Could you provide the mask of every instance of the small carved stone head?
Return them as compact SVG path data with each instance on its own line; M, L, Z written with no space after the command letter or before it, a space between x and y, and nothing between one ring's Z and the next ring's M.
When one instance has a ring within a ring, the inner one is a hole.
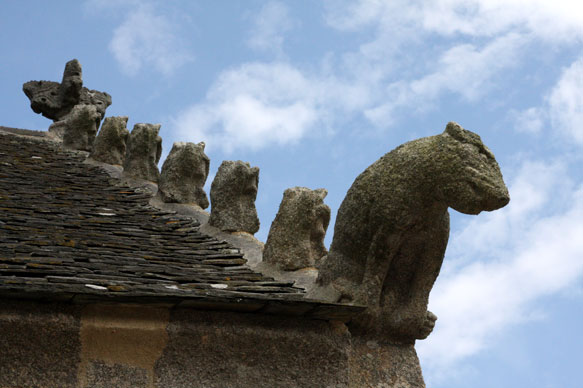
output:
M129 137L124 164L124 175L129 177L147 180L157 182L160 174L158 169L157 164L161 156L162 148L162 140L158 135L161 125L159 124L145 124L141 123L135 125Z
M129 132L126 127L127 126L128 116L117 116L115 117L106 117L100 131L95 140L93 150L90 156L95 160L114 165L119 165L123 164L125 157L127 142L129 136Z
M283 270L291 271L309 267L314 267L322 257L326 255L327 251L324 245L324 238L330 219L330 209L323 201L327 194L325 189L312 190L304 187L296 187L285 190L278 212L271 226L263 255L263 261L273 264Z
M437 137L437 146L447 158L447 168L440 169L438 173L441 181L439 192L449 207L466 214L477 214L483 211L490 211L498 209L506 205L509 201L509 193L503 181L501 171L493 154L482 142L479 135L465 129L455 122L449 122L441 136Z
M196 143L175 142L171 151L163 164L158 187L161 198L164 202L193 203L204 209L210 205L206 194L203 188L209 173L210 160L204 152L205 142Z
M224 231L234 232L241 231L253 234L259 230L259 221L255 205L255 201L257 194L259 178L259 167L250 167L250 164L240 161L223 161L213 181L210 194L211 200L211 215L208 223Z

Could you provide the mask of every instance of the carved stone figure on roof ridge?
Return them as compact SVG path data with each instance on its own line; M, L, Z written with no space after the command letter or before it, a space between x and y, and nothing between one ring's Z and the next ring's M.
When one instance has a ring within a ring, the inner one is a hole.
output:
M249 163L238 161L223 161L212 183L210 192L211 202L211 214L209 220L209 225L219 228L221 230L229 232L246 232L252 234L256 233L259 229L259 221L255 205L258 187L259 177L259 167L251 167Z
M66 64L61 83L50 81L30 81L23 84L23 91L30 100L32 109L35 113L39 113L55 122L63 119L70 113L75 105L93 105L98 113L96 120L96 127L99 128L100 122L104 118L106 109L112 103L111 96L107 93L94 90L90 90L83 86L81 65L77 59L73 59Z
M203 188L209 173L210 160L204 152L205 143L201 142L197 144L190 142L175 142L163 165L158 186L158 191L163 201L171 203L188 203L195 204L204 209L210 205L206 194Z
M95 140L91 156L94 160L114 165L122 165L124 161L128 139L130 133L127 128L128 116L116 116L105 118L101 128Z
M160 159L162 151L162 139L158 135L161 125L157 124L138 123L134 125L129 137L126 151L126 155L123 166L124 170L123 174L126 177L141 179L157 183L160 175L157 165Z
M449 207L466 214L476 214L501 208L509 202L509 194L494 156L475 133L466 130L456 123L450 122L443 133L405 143L382 157L358 176L349 190L339 209L330 251L322 263L317 282L322 286L333 287L339 302L361 304L369 308L351 322L351 332L378 335L397 341L409 343L427 337L434 327L436 316L427 310L429 294L440 271L449 235Z
M325 189L312 190L304 187L294 187L285 190L278 212L271 226L263 254L263 261L274 265L283 270L292 271L308 267L314 267L327 252L323 242L330 219L330 209L323 201L327 194Z

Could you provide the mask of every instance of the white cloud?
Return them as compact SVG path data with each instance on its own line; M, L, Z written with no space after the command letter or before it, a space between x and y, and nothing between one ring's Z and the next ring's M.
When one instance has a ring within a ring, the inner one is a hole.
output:
M560 163L550 164L526 162L510 186L511 202L506 208L473 220L460 232L452 236L442 274L431 297L430 308L440 317L435 331L428 340L418 343L418 348L425 372L433 379L439 379L459 361L488 347L501 332L510 326L533 318L537 313L536 303L539 298L562 291L574 285L575 281L583 276L583 241L580 237L583 233L583 187L575 188L567 173L566 167ZM480 257L481 261L474 261L473 257Z
M109 49L121 67L122 71L129 75L135 75L145 67L151 67L164 75L170 75L179 67L193 60L192 56L179 38L175 27L175 23L166 16L158 13L151 4L131 1L124 3L126 18L114 31L112 39L109 45ZM100 7L115 7L110 2L101 0L95 3Z
M269 51L273 52L279 57L283 57L283 51L282 47L284 42L284 35L294 27L295 23L289 15L289 11L286 5L277 1L272 1L265 4L253 19L253 27L247 43L251 48L262 51Z
M544 109L537 107L532 107L523 111L517 112L511 112L514 122L514 127L517 131L525 133L535 134L539 134L542 130L545 123L546 113Z
M505 33L510 30L521 31L532 34L542 39L550 41L580 41L583 36L583 5L579 2L568 0L558 0L554 1L540 0L440 0L426 3L421 17L424 28L444 34L452 35L458 33L476 36L491 36Z
M561 77L557 84L552 91L548 99L549 109L552 126L567 137L575 141L578 145L583 145L583 58L580 58L562 73Z
M373 124L385 128L395 122L400 107L428 110L435 107L436 100L448 91L472 102L476 102L497 86L498 75L524 61L524 48L534 42L543 42L553 45L561 44L570 45L580 43L583 39L583 3L566 0L549 1L543 0L438 0L434 1L376 0L328 1L326 20L330 26L343 31L375 31L372 39L360 45L357 51L344 55L344 68L352 73L353 78L361 82L365 81L371 89L384 88L380 93L371 90L370 95L378 95L377 101L366 109L365 115ZM537 122L532 120L530 130L536 129ZM397 81L393 78L397 72L401 75ZM411 59L411 52L417 55ZM467 43L469 37L473 43Z
M338 29L351 30L372 26L384 31L390 30L396 33L400 31L409 34L415 32L422 33L427 32L451 37L459 34L471 36L492 37L498 35L504 35L511 31L535 35L541 39L554 42L580 42L583 37L583 3L570 0L557 0L552 2L544 0L436 0L431 2L420 0L407 1L403 0L388 1L384 0L362 0L358 1L346 1L339 5L338 1L330 1L327 20L330 25Z
M316 97L308 79L296 69L288 65L275 63L271 65L259 64L246 64L239 68L224 72L215 83L207 95L206 101L192 106L180 114L174 121L174 125L181 135L197 141L205 141L209 148L220 147L229 153L238 148L257 150L268 145L292 143L303 137L308 128L316 122L319 115Z
M310 133L321 133L331 127L336 117L335 112L342 110L345 117L362 108L370 100L366 86L347 83L325 74L309 74L284 62L268 63L248 63L221 73L208 92L205 101L191 106L178 114L173 123L176 132L192 141L205 141L209 149L220 148L229 153L237 149L245 149L258 150L267 146L291 144L299 141Z
M488 42L484 47L478 48L471 44L461 44L454 46L443 52L437 63L432 65L436 70L418 79L396 82L387 88L388 102L369 109L365 112L366 117L378 126L385 126L390 123L398 107L410 106L427 108L441 95L448 92L457 94L470 101L474 101L488 92L491 86L494 75L517 63L517 57L524 40L520 35L512 33L500 37Z
M369 0L356 2L331 2L326 15L329 24L342 30L374 29L373 38L361 43L356 50L342 53L332 53L323 58L321 73L304 71L285 61L283 49L284 35L294 26L285 4L274 1L267 3L253 20L254 24L248 44L257 50L273 50L279 60L274 63L248 63L222 72L210 88L204 101L195 104L184 110L176 117L175 126L184 136L208 141L210 147L219 146L229 151L239 148L259 149L270 145L296 142L315 130L332 126L334 117L350 118L354 115L362 115L380 129L391 127L405 111L423 112L436 108L440 98L447 94L458 97L475 104L500 86L500 75L524 61L525 48L536 38L571 43L577 38L579 16L570 15L569 4L558 0L558 9L551 9L542 1L526 2L511 0L507 7L500 1L483 1L439 0L435 2ZM533 108L516 115L521 122L517 129L534 132L540 131L546 116L541 108ZM566 87L556 94L555 106L576 115L578 106L565 104ZM439 36L455 39L428 46L427 40Z
M383 64L360 61L352 55L347 56L356 61L348 72L324 65L324 72L317 74L307 73L285 62L278 62L270 64L251 63L223 72L208 92L205 102L194 105L180 114L175 123L184 135L207 139L210 146L220 144L226 150L231 151L237 147L257 149L273 144L285 144L299 140L318 124L329 127L335 113L340 112L345 117L363 112L366 118L383 129L392 124L396 110L407 106L428 107L445 92L456 93L469 100L476 100L490 90L490 77L514 64L523 40L521 36L511 33L489 42L482 47L466 44L457 45L446 50L431 68L432 72L416 79L385 84L387 71ZM288 122L290 115L297 115L296 119ZM261 118L252 115L269 115Z
M445 51L439 60L439 70L420 79L411 82L410 87L415 94L433 98L437 97L444 90L455 92L469 100L475 100L484 94L490 80L494 74L516 63L519 51L524 40L520 35L512 33L492 40L481 50L471 44L460 44Z
M583 99L583 57L580 57L562 72L557 82L545 97L542 105L538 107L531 107L519 112L510 112L514 121L514 126L517 131L535 134L540 133L544 126L550 128L564 140L579 145L583 145Z

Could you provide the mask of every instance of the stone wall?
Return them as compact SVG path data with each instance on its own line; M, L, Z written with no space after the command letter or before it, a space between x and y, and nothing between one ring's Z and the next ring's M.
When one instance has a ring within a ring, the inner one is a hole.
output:
M0 300L0 313L0 388L24 387L62 388L100 387L165 388L200 387L211 388L266 387L424 387L418 360L413 345L389 345L352 337L343 323L284 316L187 309L170 309L163 305L102 304L76 305L15 300Z

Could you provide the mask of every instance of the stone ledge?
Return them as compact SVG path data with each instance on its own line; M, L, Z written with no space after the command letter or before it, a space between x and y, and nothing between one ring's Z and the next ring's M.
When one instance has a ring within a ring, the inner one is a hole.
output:
M50 293L41 289L32 290L12 289L5 287L0 287L0 299L47 302L59 302L77 305L86 305L96 303L110 303L117 304L130 303L146 305L153 305L164 304L171 308L258 313L272 315L281 315L302 317L309 319L340 321L346 323L353 317L363 311L366 307L360 306L334 303L330 303L298 297L293 300L288 296L243 294L239 297L234 297L232 293L222 296L216 292L211 292L201 295L186 295L180 294L159 296L155 292L105 293L89 289L84 293L61 290L56 292L53 288Z

